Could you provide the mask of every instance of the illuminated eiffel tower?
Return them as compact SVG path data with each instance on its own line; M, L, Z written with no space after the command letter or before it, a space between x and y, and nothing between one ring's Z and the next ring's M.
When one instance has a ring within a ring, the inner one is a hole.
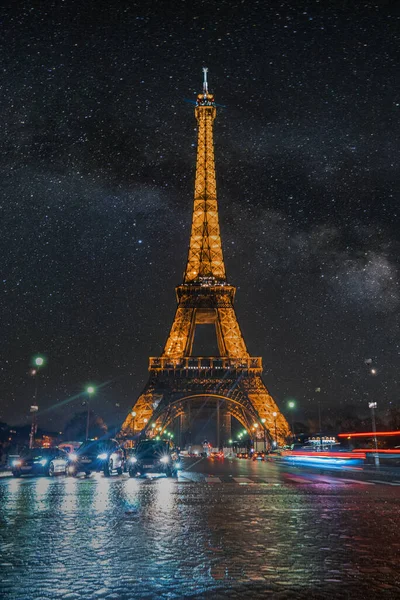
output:
M290 434L288 424L270 395L262 379L262 358L250 356L240 330L233 305L236 288L227 282L219 227L214 156L213 127L216 111L214 97L208 90L207 69L203 69L204 73L203 92L197 96L195 115L198 125L198 137L194 205L188 259L182 283L176 289L178 307L162 356L149 358L149 380L125 421L121 431L122 436L131 437L142 431L148 435L161 435L166 428L178 430L181 444L191 429L196 406L213 405L216 416L218 446L231 436L231 416L240 422L253 439L257 437L272 442L284 443ZM212 356L193 356L193 343L197 325L214 325L220 355Z

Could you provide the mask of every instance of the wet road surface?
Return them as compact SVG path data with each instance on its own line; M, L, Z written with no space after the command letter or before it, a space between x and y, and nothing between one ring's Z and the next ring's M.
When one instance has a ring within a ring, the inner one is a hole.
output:
M178 479L155 478L133 479L126 476L106 478L99 474L86 478L0 478L0 598L7 600L75 600L101 598L108 600L210 598L318 598L331 599L400 598L400 478L394 473L378 474L372 470L330 471L279 464L236 460L187 459Z

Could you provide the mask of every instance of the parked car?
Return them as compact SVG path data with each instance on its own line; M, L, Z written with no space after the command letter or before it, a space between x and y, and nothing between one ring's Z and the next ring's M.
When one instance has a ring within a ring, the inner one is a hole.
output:
M88 475L95 471L99 472L103 471L104 475L108 477L115 471L119 476L123 473L125 461L125 451L116 440L111 439L107 440L89 440L85 442L74 452L68 455L68 461L67 474L75 476L81 471Z
M130 477L135 477L147 473L161 473L170 476L176 476L177 472L181 467L178 454L169 441L165 440L146 439L139 442L132 455L129 460L128 470Z
M36 448L25 451L17 458L12 461L12 473L14 477L19 477L22 475L29 474L53 476L57 474L65 474L68 460L68 456L66 452L57 447L51 447L49 448Z

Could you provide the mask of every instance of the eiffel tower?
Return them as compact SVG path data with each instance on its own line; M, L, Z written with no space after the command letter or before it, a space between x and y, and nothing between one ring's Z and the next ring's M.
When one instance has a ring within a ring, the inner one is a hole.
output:
M267 389L262 379L262 359L249 354L238 323L233 305L236 288L227 282L221 242L218 214L213 136L213 125L216 114L215 98L208 90L207 71L204 67L203 91L197 96L195 115L198 125L198 136L194 204L188 258L182 284L176 287L177 309L170 332L161 356L149 358L149 380L122 426L121 436L131 437L141 432L151 435L162 435L166 428L177 428L181 443L189 440L193 417L198 406L213 405L217 422L217 445L231 437L231 416L238 420L252 438L262 438L269 443L284 444L290 434L289 426ZM193 356L193 345L196 327L205 324L215 326L219 356Z

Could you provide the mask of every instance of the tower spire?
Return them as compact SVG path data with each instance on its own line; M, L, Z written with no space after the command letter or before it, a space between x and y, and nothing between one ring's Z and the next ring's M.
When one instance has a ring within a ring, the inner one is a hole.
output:
M225 282L226 278L219 224L216 185L213 134L213 123L216 116L216 107L213 95L209 93L207 75L209 70L204 66L203 71L203 93L198 94L195 111L195 115L198 125L198 136L194 204L191 233L187 265L184 276L184 283L212 283Z
M208 84L207 77L208 69L207 67L203 67L203 73L204 77L203 82L203 93L206 95L208 92Z

